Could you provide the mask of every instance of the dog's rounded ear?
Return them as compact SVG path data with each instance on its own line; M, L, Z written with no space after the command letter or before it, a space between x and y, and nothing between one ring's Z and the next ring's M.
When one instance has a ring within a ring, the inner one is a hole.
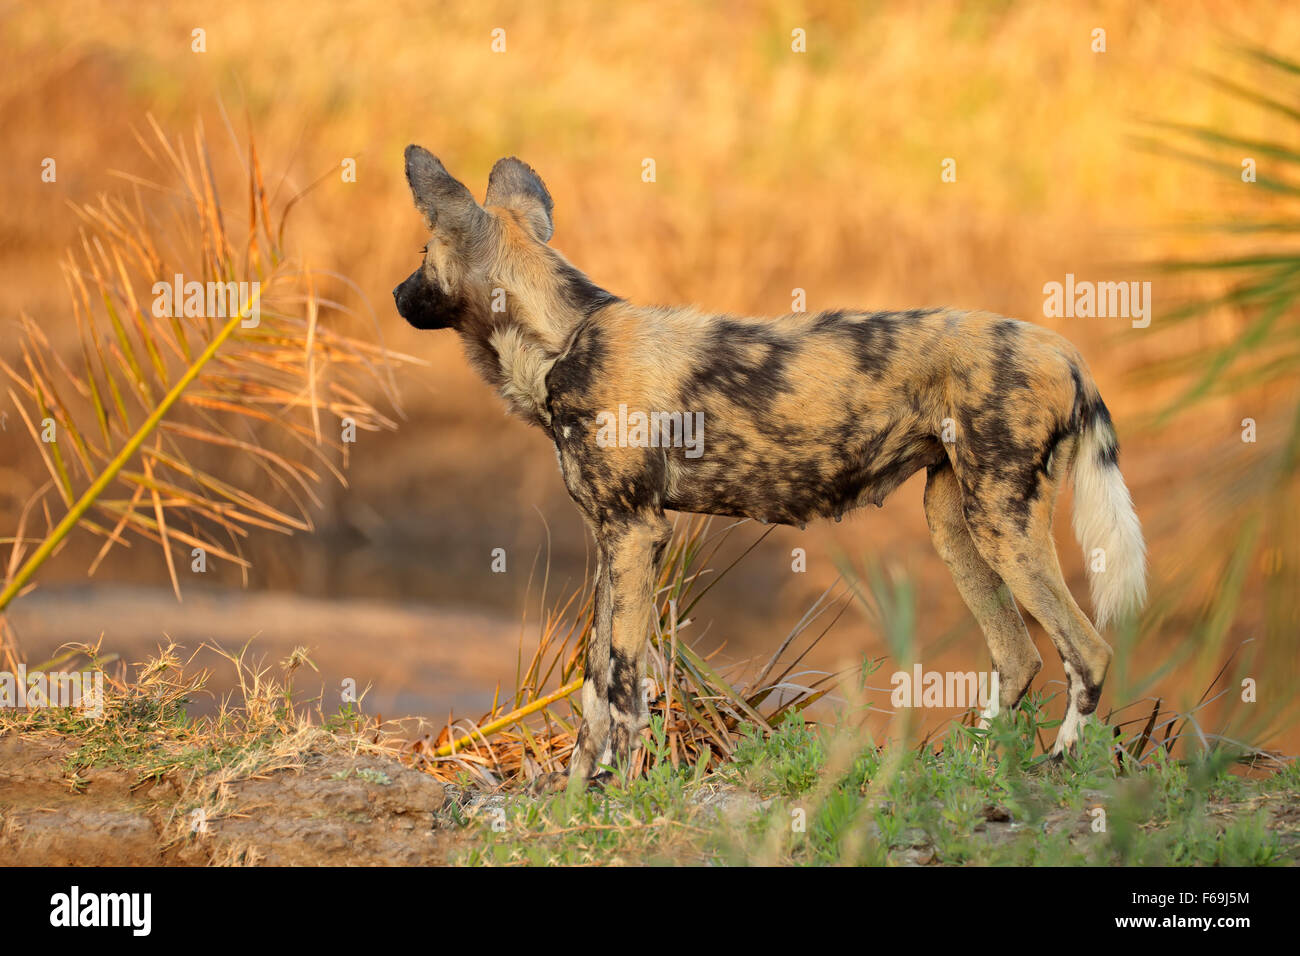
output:
M551 238L554 230L552 215L553 201L541 178L526 164L514 157L500 159L494 166L490 175L485 200L486 205L510 208L522 214L530 229L540 241L545 242Z
M438 230L471 237L484 227L488 215L474 199L468 188L449 174L439 159L420 146L412 144L405 149L405 172L417 208L422 214L430 231Z

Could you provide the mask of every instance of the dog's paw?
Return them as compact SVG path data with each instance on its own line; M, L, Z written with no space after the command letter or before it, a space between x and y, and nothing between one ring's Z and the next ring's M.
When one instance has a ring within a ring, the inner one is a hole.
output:
M567 772L548 772L540 775L533 780L529 786L529 792L535 796L541 796L563 792L567 787L569 776Z
M564 792L570 785L570 774L566 772L552 772L540 775L532 781L528 788L529 793L534 796L544 796ZM609 785L619 780L617 775L608 771L601 771L587 781L582 789L591 790L603 790Z

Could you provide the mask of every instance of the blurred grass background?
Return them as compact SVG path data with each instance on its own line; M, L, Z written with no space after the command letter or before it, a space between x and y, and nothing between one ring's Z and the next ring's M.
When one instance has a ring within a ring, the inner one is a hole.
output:
M312 632L324 676L374 679L380 707L437 711L447 700L410 665L490 630L494 643L530 607L530 569L549 559L551 582L577 585L591 556L545 437L512 420L468 368L452 334L417 334L395 315L388 290L415 267L424 235L401 176L400 151L411 140L429 147L481 197L492 162L515 153L539 170L556 200L556 246L601 285L638 302L697 304L718 311L782 314L800 287L810 308L945 305L993 310L1055 327L1083 349L1120 428L1123 468L1148 533L1158 610L1127 648L1107 705L1150 693L1190 709L1240 642L1253 639L1236 661L1260 681L1260 707L1295 698L1300 627L1295 600L1269 599L1279 581L1294 596L1297 546L1283 535L1237 560L1223 527L1243 503L1224 497L1223 475L1251 472L1296 405L1295 380L1241 385L1155 427L1139 427L1180 394L1189 375L1151 376L1189 347L1228 347L1250 319L1241 308L1214 308L1178 325L1135 330L1123 319L1043 319L1043 283L1065 278L1152 280L1157 312L1231 288L1228 274L1160 272L1124 264L1224 254L1221 234L1169 226L1231 220L1267 202L1283 219L1296 203L1134 145L1143 118L1173 119L1297 145L1296 126L1197 77L1205 69L1252 87L1276 82L1265 66L1231 55L1236 39L1292 54L1300 40L1300 8L1284 3L694 3L537 5L394 2L295 8L242 4L64 2L3 8L0 120L8 159L0 170L0 329L25 310L56 340L73 331L57 261L78 233L68 202L87 202L146 165L134 134L150 111L166 129L187 130L201 117L213 143L225 137L222 103L237 134L255 132L271 190L289 196L321 179L295 214L295 241L311 265L352 276L377 314L388 346L430 361L430 369L400 372L406 421L395 435L366 435L353 451L350 490L330 489L319 535L252 540L252 589L311 598L411 604L500 616L500 624L463 631L457 622L370 628L359 614ZM692 635L729 657L764 656L836 576L838 555L893 564L916 582L919 655L928 669L986 667L987 651L925 533L919 475L879 510L801 532L779 528L715 589ZM263 631L295 643L293 608L234 615L238 596L172 609L123 586L166 581L162 555L143 552L100 569L90 589L58 590L83 579L92 545L74 542L43 572L42 589L13 608L29 657L43 659L44 644L95 636L61 632L52 610L102 606L110 644L159 641L163 629L202 635ZM11 414L0 440L0 519L8 529L42 472ZM828 669L887 650L870 620L847 614L808 663ZM509 681L514 659L481 655L456 686ZM1063 500L1058 547L1075 595L1087 594ZM1254 729L1262 742L1295 752L1300 735L1275 718ZM1242 584L1222 627L1204 628L1227 578ZM238 150L214 151L213 164L238 180ZM1060 664L1040 633L1046 680L1060 679ZM1261 518L1278 529L1295 528L1295 508ZM236 586L234 569L213 570L204 585ZM490 574L490 550L508 551L508 574ZM1242 418L1258 421L1260 444L1241 442ZM808 549L808 572L791 573L793 547ZM43 158L56 158L58 182L40 181ZM957 183L940 182L940 163L956 159ZM793 29L806 30L807 53L791 52ZM357 160L355 184L338 175L344 158ZM1233 249L1285 241L1244 235ZM643 159L655 159L657 182L641 181ZM1106 53L1093 53L1093 29L1106 30ZM205 30L206 53L191 51L193 29ZM505 53L491 48L496 28L505 30Z

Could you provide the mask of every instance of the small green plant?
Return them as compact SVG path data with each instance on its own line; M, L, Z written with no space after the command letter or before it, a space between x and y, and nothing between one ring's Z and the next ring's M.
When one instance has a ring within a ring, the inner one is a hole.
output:
M787 716L772 733L767 734L753 724L744 724L741 729L742 736L733 757L735 767L746 782L758 792L772 792L788 797L799 796L815 784L826 758L826 753L822 733L817 729L808 725L801 714L793 713Z

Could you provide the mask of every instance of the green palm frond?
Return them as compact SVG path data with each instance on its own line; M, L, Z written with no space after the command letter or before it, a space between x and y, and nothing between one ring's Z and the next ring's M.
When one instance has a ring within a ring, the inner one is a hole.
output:
M1236 51L1261 72L1258 91L1218 75L1202 74L1215 88L1270 119L1272 132L1266 138L1177 122L1148 122L1151 135L1138 140L1149 152L1212 171L1234 185L1212 222L1188 227L1216 239L1216 255L1146 263L1156 273L1202 280L1219 291L1190 299L1163 313L1153 328L1164 351L1136 372L1140 384L1173 387L1174 397L1157 407L1148 425L1160 429L1215 399L1258 427L1252 444L1218 441L1215 453L1196 465L1204 478L1195 499L1185 500L1180 520L1201 530L1168 563L1175 573L1143 621L1144 634L1175 628L1182 638L1171 651L1170 664L1212 672L1242 636L1251 643L1254 665L1283 687L1296 668L1300 548L1292 531L1300 508L1300 252L1300 111L1288 104L1300 102L1300 64L1254 47ZM1276 693L1268 706L1245 708L1243 734L1275 732L1296 701ZM1255 160L1255 180L1242 177L1247 156Z
M60 342L53 333L58 326L21 317L14 361L0 360L0 372L49 479L46 491L60 498L46 534L29 554L30 535L13 539L0 612L28 586L39 567L77 527L103 540L90 572L116 547L140 538L160 545L178 598L181 594L174 553L197 549L248 571L241 544L253 530L311 531L317 486L327 474L341 481L348 450L341 425L364 432L396 428L396 421L364 396L379 393L397 408L389 364L407 359L335 329L333 319L349 320L350 310L320 291L322 285L347 285L340 277L312 271L284 247L284 218L295 196L273 221L256 149L247 152L247 222L239 222L223 205L201 128L190 143L170 140L151 118L151 137L136 137L162 174L160 184L127 175L131 196L108 196L75 210L82 222L81 240L63 264L70 314ZM179 275L184 301L167 308L164 286L174 286Z
M1300 367L1300 340L1295 316L1300 305L1300 203L1300 151L1292 145L1300 128L1300 113L1276 97L1283 89L1292 100L1300 99L1300 64L1258 48L1241 48L1239 54L1270 71L1271 90L1266 94L1213 74L1200 74L1206 81L1240 101L1275 114L1284 124L1274 137L1262 139L1190 124L1159 120L1148 121L1152 135L1138 138L1139 145L1151 153L1194 164L1241 183L1244 157L1256 159L1257 174L1244 196L1249 210L1241 217L1216 227L1226 240L1272 235L1281 243L1270 247L1234 248L1214 257L1151 262L1144 265L1159 274L1218 275L1231 286L1221 295L1187 302L1163 315L1160 323L1167 330L1216 310L1233 309L1244 323L1230 344L1187 348L1141 370L1147 380L1181 380L1183 390L1156 414L1155 425L1162 425L1206 399L1290 376Z

